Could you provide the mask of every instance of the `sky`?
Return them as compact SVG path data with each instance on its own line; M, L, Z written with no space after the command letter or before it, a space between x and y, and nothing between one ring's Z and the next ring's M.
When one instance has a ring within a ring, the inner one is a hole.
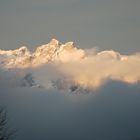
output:
M68 140L140 140L140 48L140 0L46 0L0 0L0 50L0 78L0 105L6 108L9 120L8 119L9 128L18 130L14 138L16 140ZM56 40L50 41L53 37L64 43L70 41L76 42L76 46L71 42L65 44L61 44ZM18 48L22 46L28 46L19 49Z
M134 53L140 50L139 43L140 45L139 35L140 37L140 7L139 9L140 1L138 0L88 0L26 0L1 0L0 3L0 49L13 49L17 48L21 46L28 46L32 51L38 46L46 43L54 37L62 42L73 41L82 48L87 48L96 47L101 50L112 49L120 52L126 54Z

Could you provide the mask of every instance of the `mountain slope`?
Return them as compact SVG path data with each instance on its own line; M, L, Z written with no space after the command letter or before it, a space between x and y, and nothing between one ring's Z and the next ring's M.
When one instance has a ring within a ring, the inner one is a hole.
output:
M59 61L64 62L68 61L69 57L71 57L71 55L78 55L74 58L71 58L71 62L73 60L81 59L80 58L84 57L84 51L76 48L73 42L68 42L65 44L60 43L60 42L55 39L52 39L48 44L40 46L35 50L36 51L32 53L26 48L28 47L22 47L18 49L14 50L4 51L5 50L0 50L0 64L5 66L6 67L25 67L36 66L40 65L44 63L47 63L51 61Z

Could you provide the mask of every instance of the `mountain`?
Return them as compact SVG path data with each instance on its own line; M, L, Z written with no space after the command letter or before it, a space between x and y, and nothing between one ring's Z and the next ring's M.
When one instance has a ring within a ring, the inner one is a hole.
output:
M42 45L38 47L37 48L33 53L29 51L27 47L24 46L14 50L0 50L0 65L3 70L2 70L0 77L2 79L6 78L2 76L1 75L9 75L11 76L6 76L7 81L11 81L11 79L14 79L12 83L13 84L6 82L7 86L12 87L40 87L38 88L44 87L41 83L36 82L36 78L35 78L33 73L27 70L33 67L41 66L41 65L53 62L53 61L61 63L65 63L68 61L75 61L83 58L85 54L83 50L79 49L78 50L73 42L68 42L64 44L55 39L52 39L48 44ZM74 92L78 89L78 85L75 85L66 78L66 79L63 77L56 79L49 79L48 81L50 85L51 88L53 88L65 91ZM45 84L45 88L47 87L48 89L48 85L46 85ZM76 55L73 58L72 55Z
M2 65L6 67L26 67L42 65L42 64L54 61L59 61L63 62L68 61L69 57L74 54L76 50L78 50L80 55L81 56L74 57L76 58L71 58L71 60L76 60L81 58L84 57L84 51L76 48L73 42L68 42L64 44L60 43L58 40L54 39L52 39L48 44L40 46L35 50L36 51L32 53L26 48L28 47L22 47L18 49L14 50L10 50L6 51L4 50L0 50L0 65Z
M48 44L42 45L36 48L35 52L30 52L27 47L24 46L14 50L0 50L0 77L1 81L0 86L3 85L11 87L40 87L58 89L64 91L68 91L72 93L90 92L93 91L101 86L107 82L105 81L113 80L125 82L131 84L133 84L140 81L140 74L139 70L140 66L140 53L129 55L122 55L116 51L110 50L101 51L99 52L95 49L81 49L77 47L73 42L62 43L55 39L52 39Z
M52 39L48 44L42 45L36 48L37 49L33 52L30 52L27 47L24 46L19 48L15 50L0 50L0 65L10 68L16 67L21 68L34 67L45 64L49 62L54 62L52 61L65 63L71 61L78 61L87 57L91 56L89 55L96 56L102 59L108 59L125 60L128 58L125 56L120 55L119 53L112 50L103 51L99 52L93 51L90 49L91 50L81 49L77 48L74 42L68 42L63 44L57 40L56 39Z

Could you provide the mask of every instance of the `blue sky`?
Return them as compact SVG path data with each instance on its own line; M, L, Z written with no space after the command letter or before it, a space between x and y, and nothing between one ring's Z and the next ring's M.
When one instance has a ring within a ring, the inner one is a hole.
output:
M138 0L85 0L23 0L1 0L0 3L0 49L14 49L24 45L28 46L32 50L36 48L36 46L43 44L48 43L51 38L56 38L63 42L70 41L74 41L79 46L83 48L97 47L101 50L109 49L113 49L120 52L125 54L134 53L140 51L140 38L139 40L140 32L140 1Z

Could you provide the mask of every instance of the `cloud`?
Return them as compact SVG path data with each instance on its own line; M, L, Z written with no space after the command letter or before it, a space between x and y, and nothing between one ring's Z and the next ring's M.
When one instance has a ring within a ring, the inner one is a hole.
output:
M50 43L38 47L34 53L28 51L27 47L22 47L18 49L14 50L6 51L0 50L0 57L2 58L0 62L1 66L0 78L5 82L7 86L16 84L18 85L39 85L48 88L53 88L55 87L61 89L65 89L74 91L75 90L79 90L80 88L94 90L100 87L110 80L125 82L131 84L136 83L140 81L140 54L138 53L130 55L122 55L119 53L112 50L108 50L100 52L93 48L89 49L81 49L77 48L73 42L69 42L64 44L54 39L52 39Z
M140 126L139 116L140 116L139 102L140 96L139 92L140 88L138 81L140 80L140 54L138 53L130 55L122 55L119 53L112 50L102 51L100 52L93 48L89 49L79 49L71 42L64 44L54 40L48 44L38 47L36 51L31 54L25 46L19 49L7 51L0 51L0 101L1 105L7 106L8 112L11 119L11 123L14 124L14 127L19 129L18 135L17 139L32 139L36 140L45 139L63 139L86 140L95 139L100 140L104 139L117 140L125 140L139 138L140 136L139 130ZM84 94L61 94L64 93L70 93L68 92L75 93L84 93ZM85 93L93 93L97 93L95 97L93 94L85 94Z
M85 58L79 61L69 62L60 65L60 67L58 66L61 71L67 75L69 75L74 81L82 86L87 87L93 88L100 87L105 82L109 80L117 80L129 83L131 84L136 83L140 80L140 70L139 72L140 66L140 55L138 54L127 56L123 56L116 52L112 51L105 51L103 52L98 52L97 54L90 56L86 55Z
M113 82L111 81L97 91L95 92L99 93L94 96L90 94L86 95L82 94L78 95L74 94L68 94L66 95L57 90L42 89L34 88L14 88L10 89L0 90L0 103L5 105L7 108L8 114L13 125L11 126L18 129L17 136L15 139L24 139L28 140L32 139L36 140L45 139L49 139L54 140L59 139L66 140L68 137L68 140L72 139L77 140L89 140L93 139L102 140L102 139L119 140L117 139L124 140L133 139L140 136L139 130L140 126L139 115L140 117L140 108L139 110L140 103L139 101L140 97L139 90L140 92L140 87L138 84L130 86L121 82Z

